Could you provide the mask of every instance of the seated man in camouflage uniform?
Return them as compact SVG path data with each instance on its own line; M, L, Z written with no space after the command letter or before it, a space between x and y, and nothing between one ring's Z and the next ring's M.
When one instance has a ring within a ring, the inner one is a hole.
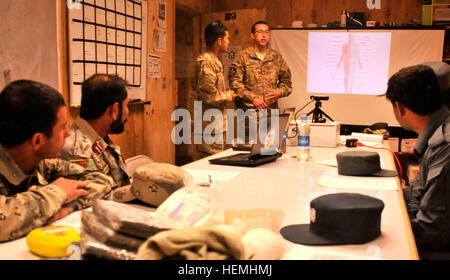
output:
M81 104L80 116L70 128L71 136L66 139L61 154L61 158L75 162L90 169L99 171L113 179L118 187L124 186L130 184L130 177L128 173L126 165L121 155L119 147L113 143L108 134L119 134L124 131L124 127L129 111L127 106L129 101L126 81L115 75L95 74L83 82Z
M54 89L41 83L25 80L18 80L7 85L0 94L0 242L16 239L26 234L34 228L49 224L67 215L73 211L91 206L94 199L104 197L110 193L113 182L109 177L97 172L89 172L78 165L55 158L59 153L65 138L70 135L67 125L67 110L63 97ZM85 182L72 180L79 177Z
M207 48L205 52L199 55L194 63L194 71L192 80L193 94L193 101L197 100L202 102L202 113L209 109L216 109L220 110L221 115L223 122L219 124L221 126L215 128L215 135L223 138L223 143L218 143L206 144L204 139L202 144L197 145L197 154L196 158L198 159L220 152L226 148L226 131L227 127L226 116L227 102L233 102L235 95L233 91L225 89L225 84L223 70L223 65L219 59L220 55L228 50L229 40L229 35L226 27L219 20L209 24L205 29L204 36ZM198 135L203 135L204 129L213 122L203 121L201 131L193 131Z

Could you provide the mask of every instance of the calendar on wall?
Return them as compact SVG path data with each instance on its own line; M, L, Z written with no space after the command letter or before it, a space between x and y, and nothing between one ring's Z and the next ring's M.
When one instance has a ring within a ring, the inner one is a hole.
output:
M146 100L146 64L147 42L147 2L140 0L83 0L76 6L68 9L69 66L70 106L79 106L81 102L81 85L84 80L97 73L116 74L128 82L128 92L130 99Z

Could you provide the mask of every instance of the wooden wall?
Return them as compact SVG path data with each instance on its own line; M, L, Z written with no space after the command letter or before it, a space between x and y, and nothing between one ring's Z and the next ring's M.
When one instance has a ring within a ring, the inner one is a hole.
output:
M200 17L200 21L199 32L203 35L204 30L208 24L216 20L220 20L227 26L230 36L230 46L234 46L237 45L242 46L243 49L252 45L252 41L250 36L251 30L251 25L255 22L259 20L264 20L266 17L266 8L254 8L252 9L241 9L230 12L235 13L236 19L232 20L227 20L226 15L232 13L225 11L214 12L202 14ZM200 50L201 51L205 50L205 44L203 36L200 36L201 47Z
M310 23L323 24L340 20L340 12L343 10L352 11L365 12L369 20L375 20L384 23L389 23L394 22L398 25L409 22L411 18L421 22L422 3L417 0L381 0L381 10L374 9L370 10L367 8L365 0L279 0L275 1L271 0L227 0L225 1L212 1L212 11L225 11L256 8L259 9L264 8L268 11L266 19L272 27L292 27L292 21L303 20L304 26Z
M121 148L122 153L125 158L141 154L147 155L157 161L171 163L175 163L175 146L171 140L171 134L173 123L171 120L171 113L175 109L177 102L177 93L175 79L175 68L174 64L175 54L175 0L166 0L167 22L167 39L166 52L158 52L153 50L153 36L154 28L157 27L157 12L156 1L148 0L148 53L159 55L161 58L161 78L147 78L147 95L146 99L151 101L151 105L135 104L129 106L130 112L124 133L117 135L110 135L114 142L118 144ZM64 1L56 0L58 16L58 36L59 42L58 47L60 59L59 58L60 80L60 90L67 101L69 100L68 79L68 72L67 25L67 9ZM70 122L72 122L78 117L79 109L75 108L70 108Z
M216 0L176 0L176 9L185 13L192 16L210 12L212 11L212 6L215 1Z
M171 119L171 115L176 107L177 101L177 94L175 78L175 0L166 0L167 26L167 39L166 52L161 52L153 51L153 33L154 29L157 25L157 10L156 1L148 0L148 52L161 56L161 78L147 78L147 99L151 101L151 105L146 105L144 109L144 113L140 120L144 122L143 126L142 136L136 135L136 139L140 136L144 142L144 149L143 154L148 155L157 161L175 163L175 146L171 139L171 133L173 126ZM127 144L132 146L133 142L129 137Z
M176 40L175 57L175 67L178 95L178 108L188 108L191 89L191 79L193 68L193 63L195 56L194 51L196 43L195 41L196 35L194 32L194 18L190 12L186 9L177 9L176 12L175 42ZM195 152L195 146L190 144L181 144L175 146L175 163L178 165L182 165L190 162L193 160Z

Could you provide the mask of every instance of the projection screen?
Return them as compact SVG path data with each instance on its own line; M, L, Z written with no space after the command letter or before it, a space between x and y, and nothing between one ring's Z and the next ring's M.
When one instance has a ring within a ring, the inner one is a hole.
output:
M388 79L401 68L427 61L442 61L444 36L444 29L378 29L336 30L316 29L312 30L304 29L272 29L271 47L280 52L287 63L292 75L293 91L289 97L280 99L279 103L280 109L292 107L301 108L309 101L311 95L329 96L329 100L323 101L321 109L336 121L342 124L365 125L370 125L377 122L386 122L391 126L399 126L392 111L392 107L390 103L384 96L380 97L386 91ZM305 114L314 109L314 102L300 112Z

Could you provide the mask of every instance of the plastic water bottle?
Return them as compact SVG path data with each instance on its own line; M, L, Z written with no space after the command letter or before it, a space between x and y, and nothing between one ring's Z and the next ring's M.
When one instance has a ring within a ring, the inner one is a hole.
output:
M346 27L347 16L346 15L347 12L344 9L341 13L340 26L342 27Z
M282 140L280 145L280 149L279 152L282 153L286 153L286 139L287 135L286 134L286 130L283 135Z
M298 136L297 153L297 159L300 161L304 162L309 160L310 158L310 127L307 121L307 116L302 114L301 118L301 122L299 126Z

